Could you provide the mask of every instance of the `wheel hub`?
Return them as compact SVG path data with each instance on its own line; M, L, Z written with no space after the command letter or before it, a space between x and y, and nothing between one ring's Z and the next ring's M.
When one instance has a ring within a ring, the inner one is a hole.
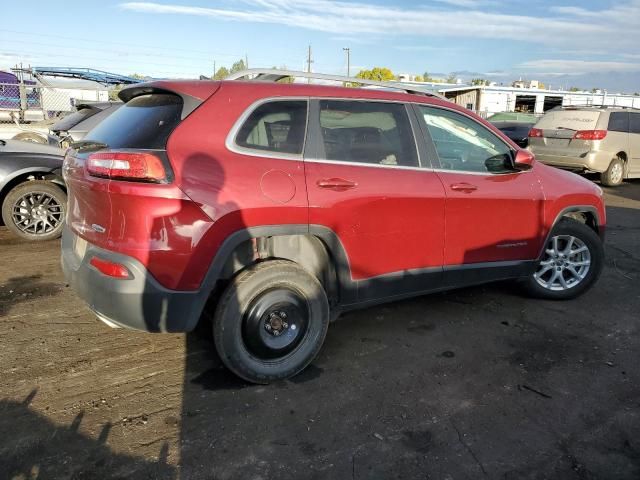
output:
M277 359L290 353L299 345L307 330L309 318L309 308L306 298L291 290L283 288L269 290L259 295L251 301L243 318L243 341L247 350L258 358L267 359Z
M287 316L286 312L282 311L277 311L275 312L271 312L264 325L266 330L271 334L275 336L278 336L288 329L289 325L286 321Z

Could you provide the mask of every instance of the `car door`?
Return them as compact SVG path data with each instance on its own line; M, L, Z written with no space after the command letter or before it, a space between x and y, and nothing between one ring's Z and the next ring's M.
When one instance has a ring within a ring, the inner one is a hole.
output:
M305 167L309 204L309 228L323 228L334 232L345 251L349 266L350 302L361 302L435 288L440 285L443 257L444 223L444 192L441 182L434 172L420 168L420 161L427 162L426 158L419 157L413 130L419 128L410 116L406 105L402 103L356 100L319 99L311 103L308 146L305 152Z
M469 269L477 268L489 273L491 266L501 267L496 276L510 276L509 271L512 267L517 270L522 262L535 259L540 251L543 220L543 192L534 171L516 171L512 166L512 149L507 143L475 119L451 109L421 105L415 107L427 138L432 143L438 158L437 174L441 178L446 194L445 216L446 220L444 259L445 271L463 267L465 277L470 280Z
M629 123L629 160L628 167L629 173L636 177L640 175L640 113L630 112Z

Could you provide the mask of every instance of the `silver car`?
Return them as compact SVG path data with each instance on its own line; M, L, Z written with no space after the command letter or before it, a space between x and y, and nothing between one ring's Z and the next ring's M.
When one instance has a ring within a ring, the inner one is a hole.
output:
M534 153L537 160L550 165L579 172L600 172L601 184L608 186L618 186L625 178L640 178L640 110L622 107L561 107L550 111L537 122L529 133L529 150Z

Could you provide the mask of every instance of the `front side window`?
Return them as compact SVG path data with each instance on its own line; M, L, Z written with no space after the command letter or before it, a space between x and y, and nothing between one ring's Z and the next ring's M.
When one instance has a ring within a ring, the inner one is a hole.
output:
M274 101L261 105L253 111L244 123L237 134L235 142L239 147L266 151L290 154L302 154L306 132L307 100L296 100L282 101Z
M420 106L420 110L427 128L437 151L442 169L459 171L485 173L502 173L513 172L511 148L496 135L470 118L452 111L437 108Z
M321 159L391 166L405 166L414 167L418 166L418 161L415 142L405 106L403 104L376 102L331 100L320 100L320 123L324 152L320 154Z
M611 112L608 125L608 130L611 131L627 133L629 132L629 112Z

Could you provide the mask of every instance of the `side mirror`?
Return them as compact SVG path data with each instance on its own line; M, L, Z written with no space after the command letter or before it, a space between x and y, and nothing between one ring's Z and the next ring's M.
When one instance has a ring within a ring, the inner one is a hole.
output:
M514 169L521 171L528 170L532 168L535 161L535 157L532 153L526 150L518 150L515 156L514 163Z

